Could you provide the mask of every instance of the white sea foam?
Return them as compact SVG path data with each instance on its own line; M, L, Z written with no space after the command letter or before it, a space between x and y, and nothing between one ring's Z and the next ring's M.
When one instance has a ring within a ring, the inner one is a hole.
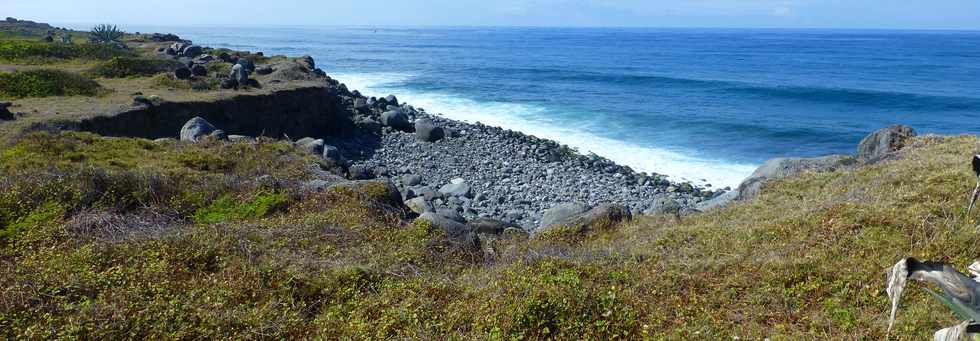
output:
M393 73L372 73L368 74L335 74L336 78L344 83L351 89L356 89L368 96L383 96L394 93L401 100L423 109L432 114L438 114L448 118L472 123L477 122L523 132L527 134L558 141L584 153L591 152L637 170L667 175L672 181L690 181L697 184L709 183L716 187L736 186L755 169L756 165L726 162L722 160L696 157L696 151L648 147L592 134L588 128L548 118L544 108L532 105L496 102L479 102L454 94L435 92L419 92L401 86L412 75Z

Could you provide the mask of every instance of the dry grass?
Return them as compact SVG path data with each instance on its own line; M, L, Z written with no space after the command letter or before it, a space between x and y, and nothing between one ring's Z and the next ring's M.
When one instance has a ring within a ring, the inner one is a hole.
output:
M756 201L685 219L657 215L569 242L563 238L485 238L480 250L451 239L428 224L409 224L383 184L343 187L315 193L248 185L239 179L273 170L303 169L310 161L270 144L258 149L218 143L191 146L177 143L153 144L136 139L107 139L86 134L40 135L0 152L16 165L2 171L54 169L65 175L45 178L2 177L0 202L8 213L0 221L8 232L0 245L0 330L8 337L343 338L609 339L614 338L694 339L882 339L888 304L883 290L884 270L899 257L912 256L964 264L978 255L977 219L964 213L964 204L974 181L966 162L980 147L976 137L920 138L904 159L851 171L809 175L774 183ZM910 294L892 338L920 339L955 320L945 309L921 293ZM143 170L156 177L118 173L139 161ZM218 159L188 162L185 155L218 155ZM229 195L241 204L221 203ZM222 160L252 160L231 165ZM283 193L271 202L267 193Z

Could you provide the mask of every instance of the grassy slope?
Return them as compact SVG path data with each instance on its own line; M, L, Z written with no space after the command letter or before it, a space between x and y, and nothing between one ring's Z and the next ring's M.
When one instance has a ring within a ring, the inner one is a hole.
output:
M4 336L175 337L354 337L565 338L752 338L795 339L883 337L888 304L883 289L885 269L902 256L915 256L966 264L978 254L977 218L964 216L964 201L974 183L965 161L980 147L976 137L920 138L905 159L854 171L810 175L774 184L756 201L680 221L670 217L652 217L571 242L567 239L495 241L493 254L468 251L425 224L406 224L382 202L383 189L333 190L313 194L298 192L288 179L309 177L310 158L279 143L182 145L72 133L56 136L37 134L1 151L0 205L7 214L0 219L5 234L0 243L0 331ZM898 339L920 339L953 322L953 317L919 290L912 290L896 325ZM251 181L263 173L284 180L274 184Z

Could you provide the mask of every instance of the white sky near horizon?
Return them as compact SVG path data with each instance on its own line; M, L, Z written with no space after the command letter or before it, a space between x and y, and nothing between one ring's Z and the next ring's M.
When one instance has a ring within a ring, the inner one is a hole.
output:
M60 25L106 23L137 25L250 26L275 25L294 26L317 25L422 26L558 26L659 27L739 27L949 29L980 30L980 0L399 0L328 0L324 1L300 0L249 1L245 0L175 0L153 1L114 0L0 0L0 17L13 17Z

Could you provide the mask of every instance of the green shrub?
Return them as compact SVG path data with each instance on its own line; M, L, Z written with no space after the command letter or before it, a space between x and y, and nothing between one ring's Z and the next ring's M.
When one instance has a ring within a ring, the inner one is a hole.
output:
M206 224L233 221L238 221L263 218L283 208L287 202L287 197L281 193L260 193L248 200L241 200L231 195L225 195L216 200L209 206L198 210L193 217L196 222Z
M0 61L32 64L62 61L74 59L95 60L105 60L120 56L133 56L132 52L109 45L103 44L68 44L21 40L0 40Z
M0 74L0 97L13 99L31 97L68 96L94 96L104 93L106 90L93 80L77 74L58 70L41 69Z
M145 76L151 76L159 73L172 71L182 65L178 61L166 59L130 57L114 57L102 63L90 71L90 74L100 77L117 78Z
M218 89L220 86L220 82L218 79L209 77L197 77L186 80L177 79L172 73L158 74L151 79L154 87L159 88L178 89L187 90L206 91Z

